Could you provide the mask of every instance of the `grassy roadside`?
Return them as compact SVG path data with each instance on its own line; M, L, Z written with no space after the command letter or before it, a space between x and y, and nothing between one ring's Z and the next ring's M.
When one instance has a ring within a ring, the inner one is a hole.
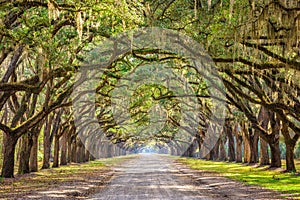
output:
M29 195L34 194L40 191L58 190L56 193L66 193L66 195L72 195L74 194L69 194L71 190L67 191L61 191L66 189L64 188L71 188L79 185L83 188L79 188L77 193L87 193L92 192L95 188L104 184L108 181L113 174L111 167L112 166L133 158L137 155L129 155L127 156L118 157L102 159L82 164L77 164L73 163L69 165L65 166L61 166L58 168L54 168L42 170L38 172L27 174L20 175L16 175L14 179L4 179L0 180L0 199L11 199L21 197L24 195Z
M295 198L300 199L300 176L294 173L282 173L282 170L269 170L265 167L246 166L242 164L235 163L221 162L208 161L191 158L179 158L178 161L182 163L187 164L190 168L198 170L206 171L215 172L225 177L236 180L244 182L248 184L257 185L284 193L287 197L291 195L297 197ZM300 169L300 161L297 161L297 169Z

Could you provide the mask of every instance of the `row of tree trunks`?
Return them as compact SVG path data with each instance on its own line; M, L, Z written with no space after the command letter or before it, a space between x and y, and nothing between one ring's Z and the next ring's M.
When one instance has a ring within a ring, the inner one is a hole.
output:
M98 155L94 156L87 150L81 140L76 136L75 129L72 124L67 124L64 128L60 121L62 113L57 111L55 115L51 114L44 120L31 129L25 134L21 135L19 139L16 134L5 133L3 139L3 167L0 176L8 178L13 177L14 173L15 159L15 151L18 141L20 145L18 153L18 173L21 174L38 171L38 157L39 143L38 139L42 128L44 129L44 136L43 146L44 150L43 169L50 167L51 148L53 141L53 135L54 137L54 154L53 167L59 167L59 165L65 165L71 162L81 163L96 159L94 157L101 157ZM110 142L106 142L99 154L103 157L108 157L122 155L126 155L126 151L123 149L111 144Z
M265 107L261 107L258 114L258 121L261 127L265 130L269 130L269 126L272 130L265 137L259 130L251 128L246 123L236 124L231 126L228 122L225 126L224 131L216 144L205 158L209 160L224 160L248 163L249 164L253 164L260 163L260 165L270 165L271 168L276 168L281 167L281 153L279 143L279 137L280 133L284 136L284 140L286 147L286 171L296 171L294 160L294 152L295 146L299 138L299 135L290 133L289 127L287 121L285 124L284 118L280 118L279 113L270 112ZM195 154L195 144L200 152L201 147L201 137L195 139L195 143L191 144L184 155L185 156L193 157ZM172 148L170 150L171 154L176 155L176 149ZM227 153L225 150L225 144L227 144ZM259 152L259 143L260 145L260 155ZM269 151L270 149L270 156L269 157Z

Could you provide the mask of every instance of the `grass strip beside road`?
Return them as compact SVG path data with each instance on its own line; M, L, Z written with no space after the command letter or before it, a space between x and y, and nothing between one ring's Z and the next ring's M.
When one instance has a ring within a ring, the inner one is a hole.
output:
M196 170L214 172L222 176L235 180L241 181L246 183L246 184L262 186L262 187L278 191L284 193L286 197L293 196L300 200L300 178L299 174L295 173L283 173L282 170L270 170L265 167L250 166L242 164L236 163L223 162L209 161L192 158L179 158L178 161L185 164L191 168ZM300 161L296 161L297 167L300 170Z

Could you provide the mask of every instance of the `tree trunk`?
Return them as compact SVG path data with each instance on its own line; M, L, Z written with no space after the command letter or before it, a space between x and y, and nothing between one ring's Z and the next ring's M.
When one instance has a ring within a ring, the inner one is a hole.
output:
M286 171L291 172L295 172L296 170L294 159L294 151L295 145L287 143L286 144Z
M194 146L196 145L194 145L196 141L194 139L193 141L188 147L184 154L185 157L193 157L194 153Z
M269 165L270 163L270 161L268 149L268 144L261 136L260 138L260 165ZM270 121L269 117L269 113L267 109L265 107L261 106L261 108L259 112L258 119L259 122L264 130L268 130L269 121Z
M238 124L237 126L235 126L234 130L236 141L236 162L241 163L242 161L242 141L243 139L241 133L240 135L241 128Z
M61 154L60 161L60 165L67 165L67 137L68 133L66 132L65 132L62 137L62 141Z
M202 145L202 141L201 136L202 131L200 131L200 133L196 135L196 139L198 150L198 157L200 158L201 157L200 154L201 149Z
M86 150L84 145L81 140L81 145L80 152L81 156L80 154L81 160L81 162L85 162L85 156Z
M270 118L271 125L272 131L272 138L269 143L270 148L271 152L271 167L277 168L281 167L281 162L280 151L279 142L280 126L280 122L279 118L274 114L276 113L271 113Z
M107 157L109 158L113 156L113 150L112 145L109 141L107 144ZM137 149L133 150L136 151L136 150Z
M38 170L38 139L39 131L35 133L32 138L32 145L30 153L30 160L29 162L30 172L37 172Z
M260 165L269 165L270 163L270 161L268 149L268 144L261 136L260 138Z
M273 168L277 168L281 167L281 160L280 153L279 142L280 141L276 142L270 145L271 155L271 166L269 167Z
M84 162L89 162L90 156L90 154L88 150L85 150L85 155Z
M236 162L241 163L242 161L242 136L237 134L236 137Z
M250 140L249 133L248 133L246 128L244 126L243 128L243 135L244 151L244 163L249 163L250 161L250 157L251 155L250 150L251 152L250 147Z
M83 147L81 140L80 139L76 139L79 140L77 142L78 146L77 144L76 155L76 162L79 163L83 162L82 145Z
M220 159L219 158L219 152L220 138L216 143L214 147L211 152L212 156L211 154L211 159L214 160Z
M251 153L250 159L250 163L258 163L259 159L258 154L258 146L259 134L256 129L253 133L253 130L251 129L249 129L250 139L250 150L251 148L250 155Z
M294 159L294 149L296 145L297 141L299 138L298 134L297 136L296 134L292 139L289 132L288 125L284 122L282 121L283 124L282 127L281 131L283 136L284 136L284 139L286 147L286 171L291 172L295 172L296 170Z
M20 139L18 139L18 141L16 145L17 152L16 156L15 163L19 163L20 157L22 146L22 140Z
M32 133L27 133L22 136L21 144L22 142L20 153L20 157L18 169L18 173L20 174L29 173L30 171L29 164L31 149L33 143L32 136L33 138Z
M108 158L109 157L109 153L108 146L107 142L103 142L102 148L103 147L101 152L102 152L104 158Z
M51 146L53 141L54 135L55 137L58 133L58 131L61 119L62 111L62 109L60 109L57 113L54 121L53 122L53 127L50 135L51 124L52 126L52 120L54 117L50 115L50 119L48 124L49 128L49 132L47 133L47 137L44 137L44 142L47 144L44 147L44 153L47 155L43 157L45 158L45 167L43 164L43 168L47 168L51 167L50 166L51 150Z
M90 157L89 160L92 161L93 161L97 159L93 156L94 155L90 153ZM123 150L121 150L121 154L124 155L123 152Z
M188 155L189 157L193 157L194 153L194 142L195 142L194 140L188 148Z
M233 136L232 129L231 127L226 127L226 133L228 137L228 150L229 160L230 162L235 161L235 153L234 140Z
M51 149L50 132L51 130L52 116L50 115L46 118L45 123L44 132L43 145L44 151L43 158L43 162L42 169L46 169L50 168L50 153Z
M72 161L72 138L71 133L68 133L67 139L68 143L67 150L67 163L71 163Z
M54 156L53 163L52 167L55 168L59 167L59 137L57 133L54 138Z
M0 160L4 161L3 160L4 146L4 144L5 140L4 142L5 138L4 133L2 136L2 142L1 140L2 143L0 155Z
M77 145L76 138L74 138L72 139L71 148L71 162L76 162L77 161L76 157L77 147L78 149Z
M219 159L222 161L226 161L227 159L227 157L225 147L225 143L226 141L223 137L222 139L221 137L220 142L219 149L220 147L219 152Z
M4 136L4 146L3 159L3 163L2 167L1 176L5 178L13 178L14 176L14 167L15 149L18 138L13 135L5 133Z
M175 155L175 149L172 145L170 148L170 153L171 155Z

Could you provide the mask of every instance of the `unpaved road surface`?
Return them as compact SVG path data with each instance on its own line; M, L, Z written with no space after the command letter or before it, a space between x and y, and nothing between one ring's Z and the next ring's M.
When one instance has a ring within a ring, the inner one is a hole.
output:
M183 200L181 199L191 200L198 199L202 200L236 199L241 200L262 199L266 200L271 199L279 199L279 193L254 186L248 186L236 181L231 180L211 174L192 170L189 169L183 165L175 162L175 160L168 156L152 154L141 154L141 155L115 168L116 172L110 183L100 193L90 196L89 199L122 200L172 200Z

